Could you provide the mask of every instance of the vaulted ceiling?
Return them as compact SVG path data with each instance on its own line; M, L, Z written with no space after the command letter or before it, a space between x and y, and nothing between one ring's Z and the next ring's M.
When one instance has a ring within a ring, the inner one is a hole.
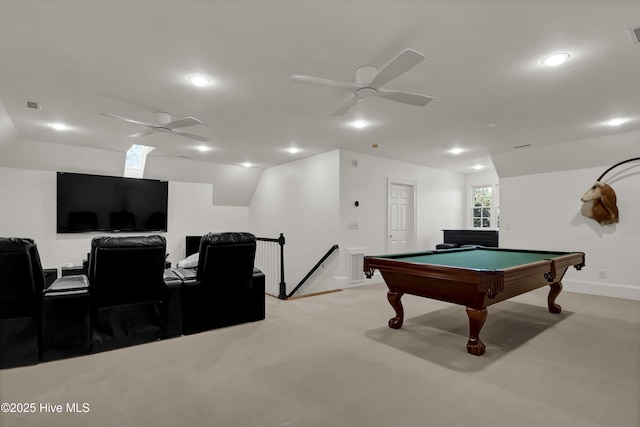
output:
M364 0L240 0L230 1L180 0L2 0L0 7L0 101L17 135L30 140L125 151L134 143L155 146L152 156L189 157L196 160L235 165L247 162L261 168L340 148L469 174L477 164L491 167L491 155L507 153L523 146L537 147L640 131L640 45L632 29L640 27L640 0L472 0L468 1ZM370 64L380 69L406 48L421 52L427 58L383 86L387 89L429 95L436 99L422 108L375 97L364 99L340 117L330 113L352 95L346 89L291 82L290 76L297 73L353 83L357 67ZM183 129L210 139L205 143L160 131L137 139L128 136L146 130L145 126L100 115L109 113L151 123L156 111L169 112L174 119L192 116L203 122ZM544 56L562 51L571 55L564 65L548 68L540 63ZM196 74L208 75L213 83L204 87L191 86L187 77ZM370 125L359 130L349 126L355 120L365 120ZM604 125L611 118L624 118L625 123L615 127ZM60 132L49 126L59 121L69 128ZM285 150L293 146L301 150L293 155ZM28 108L27 102L38 103L39 109ZM464 151L456 155L448 152L456 147ZM197 146L205 145L210 151L198 151Z

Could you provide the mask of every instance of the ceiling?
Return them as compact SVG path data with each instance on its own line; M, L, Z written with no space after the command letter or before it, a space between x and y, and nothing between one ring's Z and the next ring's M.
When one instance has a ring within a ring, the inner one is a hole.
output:
M151 156L187 156L195 160L229 164L250 162L260 169L339 148L464 173L474 172L473 165L492 167L490 155L508 152L524 145L543 146L640 130L640 46L629 30L640 26L640 0L475 0L471 1L295 0L216 1L194 0L2 0L0 7L0 100L19 136L31 140L126 151L133 142L156 147ZM290 82L293 73L354 82L356 68L364 64L382 67L407 47L425 54L426 59L383 87L433 96L435 100L421 108L378 98L365 99L341 117L329 115L351 95L345 90ZM127 137L146 128L100 115L103 111L148 123L154 119L153 111L166 111L175 119L191 115L204 122L184 130L209 137L207 153L195 149L202 143L175 135L158 133L141 138ZM570 52L571 59L560 67L543 67L540 58L555 52ZM202 88L191 86L186 77L199 73L209 75L215 84ZM624 116L628 122L616 127L602 125L607 119ZM363 129L352 129L348 124L359 118L371 124ZM48 127L51 122L64 122L70 129L61 132ZM40 109L27 109L27 100L40 103ZM294 145L302 150L294 155L284 150ZM466 150L457 156L448 152L453 147Z

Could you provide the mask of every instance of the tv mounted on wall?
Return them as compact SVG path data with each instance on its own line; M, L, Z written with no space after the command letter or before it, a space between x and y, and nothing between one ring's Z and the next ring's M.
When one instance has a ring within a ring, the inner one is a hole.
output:
M57 233L70 233L103 231L114 232L144 232L167 231L168 189L168 181L93 175L63 172L57 172Z

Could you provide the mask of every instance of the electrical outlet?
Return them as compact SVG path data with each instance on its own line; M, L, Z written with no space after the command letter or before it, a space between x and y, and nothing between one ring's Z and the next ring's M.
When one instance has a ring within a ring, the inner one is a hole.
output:
M601 279L606 279L606 271L604 270L599 270L598 273L598 278Z

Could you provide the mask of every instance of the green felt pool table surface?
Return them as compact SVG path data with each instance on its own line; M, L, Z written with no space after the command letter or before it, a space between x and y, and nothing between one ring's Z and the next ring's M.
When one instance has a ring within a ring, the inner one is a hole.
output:
M570 254L570 252L560 252L538 251L503 249L493 248L475 247L477 248L466 248L424 252L412 254L397 254L382 256L381 258L395 259L405 262L439 265L444 266L475 269L480 270L500 270L521 265L555 258Z

